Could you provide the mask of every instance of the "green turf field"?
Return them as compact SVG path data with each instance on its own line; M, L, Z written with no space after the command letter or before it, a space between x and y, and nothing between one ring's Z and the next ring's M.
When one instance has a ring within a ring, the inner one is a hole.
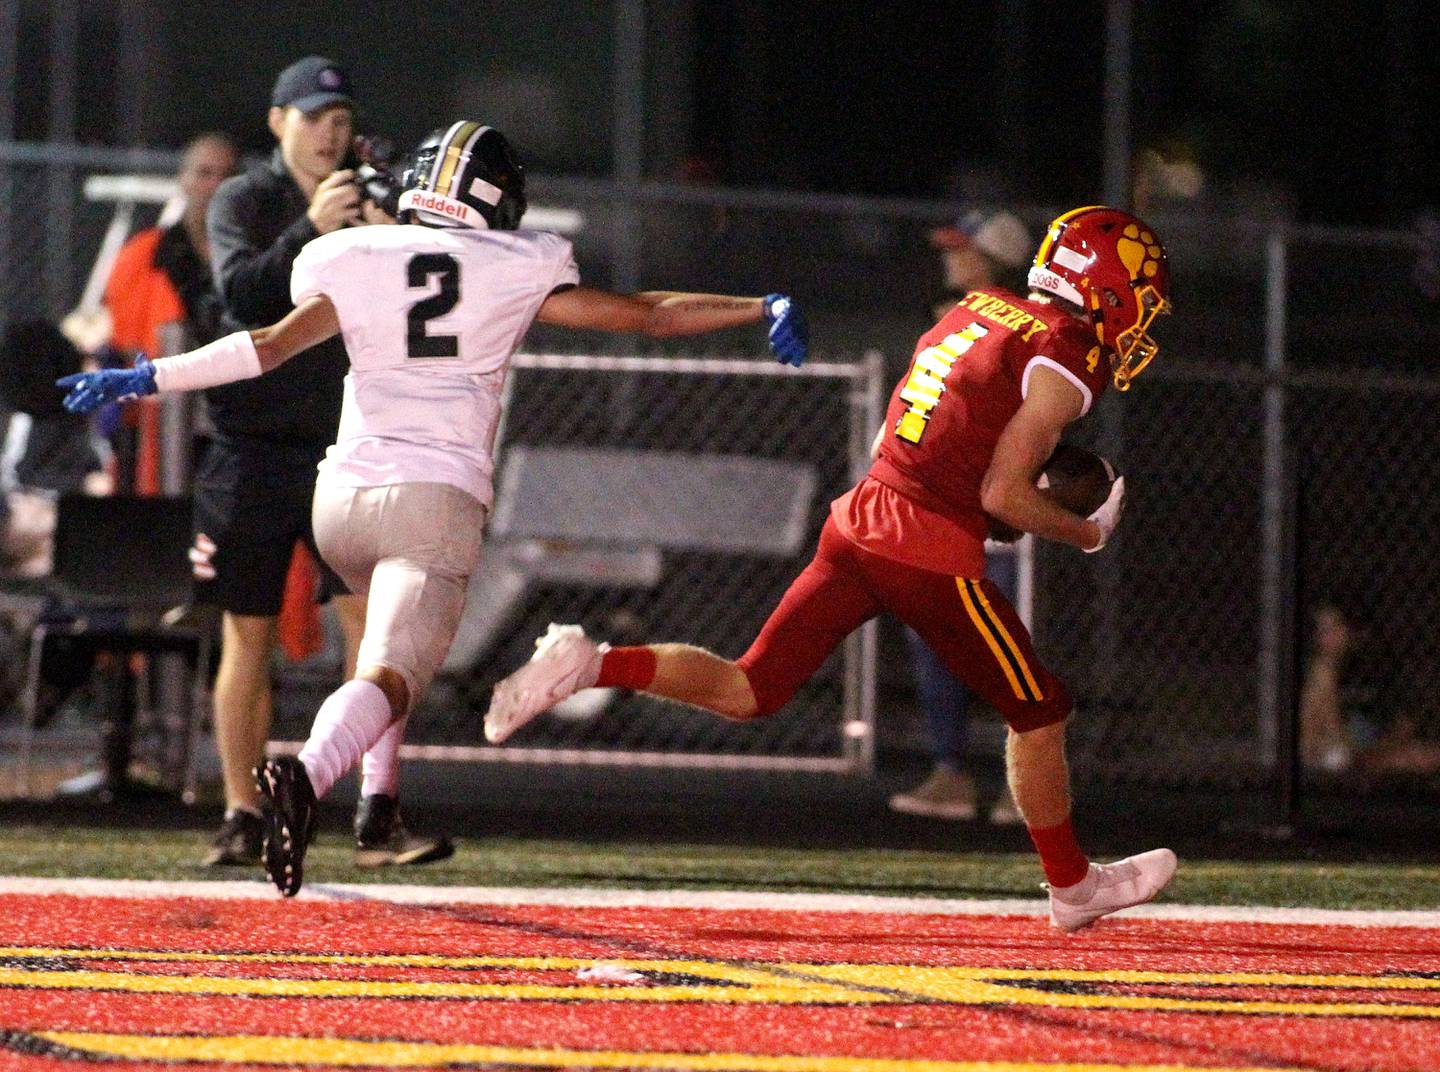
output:
M312 883L365 881L477 886L514 885L632 888L713 888L821 891L966 898L1036 898L1041 876L1031 855L1018 853L949 853L913 850L809 850L690 845L592 844L564 840L462 839L456 857L438 864L405 870L365 871L352 866L349 844L338 834L323 836L307 857L307 879ZM1440 866L1182 859L1182 870L1164 899L1178 903L1382 909L1440 908ZM155 879L240 878L247 871L204 869L197 864L206 836L196 831L113 829L12 825L0 830L0 870L10 875Z

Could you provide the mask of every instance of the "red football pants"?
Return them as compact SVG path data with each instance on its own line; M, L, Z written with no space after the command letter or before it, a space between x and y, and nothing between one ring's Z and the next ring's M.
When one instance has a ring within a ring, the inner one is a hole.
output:
M748 651L738 660L755 694L761 715L780 709L850 632L882 611L888 611L916 630L955 676L996 708L1011 728L1021 732L1064 721L1074 705L1064 686L1036 657L1030 635L1009 602L989 579L971 580L920 569L865 551L840 534L832 519L826 519L815 558L794 581Z

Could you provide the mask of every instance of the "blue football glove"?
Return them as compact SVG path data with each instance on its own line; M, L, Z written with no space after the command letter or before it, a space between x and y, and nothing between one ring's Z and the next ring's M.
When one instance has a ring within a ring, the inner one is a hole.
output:
M777 293L768 295L763 300L764 318L770 325L768 336L769 346L779 362L797 367L801 366L808 355L808 327L802 312L789 296Z
M108 403L129 401L142 396L156 393L157 389L152 363L144 358L139 358L132 369L105 369L62 377L56 381L56 387L69 390L63 401L64 408L71 413L87 414Z

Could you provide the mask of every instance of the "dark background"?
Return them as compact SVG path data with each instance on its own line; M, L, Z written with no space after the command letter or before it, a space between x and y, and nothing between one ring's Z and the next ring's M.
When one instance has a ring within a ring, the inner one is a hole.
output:
M802 190L1071 204L1100 195L1106 2L1098 0L873 5L739 0L680 0L646 4L645 175ZM353 70L362 104L361 127L410 143L461 114L476 114L508 130L539 172L604 176L613 169L616 4L610 2L390 3L142 3L137 0L10 0L21 22L15 88L15 133L23 141L54 135L49 69L56 8L74 11L82 67L74 105L73 139L88 144L175 147L199 130L218 126L258 152L272 144L262 121L277 70L307 51L330 55ZM1282 0L1201 0L1134 5L1131 133L1133 147L1199 165L1208 197L1245 204L1260 198L1300 221L1402 225L1437 200L1437 132L1431 111L1440 94L1439 23L1418 0L1295 3Z
M0 0L0 138L172 150L201 130L222 128L256 154L274 145L264 121L275 73L304 53L326 53L351 68L359 91L360 129L408 143L463 114L504 128L527 156L546 202L584 211L577 249L586 278L626 290L640 281L747 294L783 288L805 299L820 357L852 358L872 345L903 363L925 321L939 266L924 234L960 202L1010 203L1036 228L1060 208L1104 199L1107 17L1127 0L894 5L716 0L305 5L129 0ZM1413 490L1434 484L1434 331L1440 330L1439 237L1423 240L1410 228L1421 211L1440 208L1433 102L1440 98L1439 21L1415 0L1304 4L1263 0L1133 3L1131 156L1190 174L1192 190L1170 189L1154 206L1176 269L1176 315L1164 323L1164 358L1122 410L1113 394L1091 427L1135 480L1122 575L1098 575L1078 555L1039 585L1072 611L1042 605L1041 649L1100 712L1079 756L1128 758L1113 777L1148 775L1176 786L1250 778L1260 604L1262 465L1266 391L1284 399L1304 484L1305 543L1292 562L1302 600L1336 589L1377 591L1418 718L1436 735L1435 503ZM19 145L0 207L9 309L59 317L73 307L111 208L75 199L88 169L161 173L174 165L171 154L73 153ZM641 83L639 164L628 177L727 185L740 193L611 186L636 147L619 135L617 92L636 79ZM1124 582L1117 642L1092 618L1106 588ZM882 682L891 697L908 687L908 669L894 637ZM642 56L618 46L627 13L643 14ZM1285 370L1265 369L1274 341L1284 344ZM1286 239L1283 271L1270 261L1271 238ZM895 205L835 195L915 199Z

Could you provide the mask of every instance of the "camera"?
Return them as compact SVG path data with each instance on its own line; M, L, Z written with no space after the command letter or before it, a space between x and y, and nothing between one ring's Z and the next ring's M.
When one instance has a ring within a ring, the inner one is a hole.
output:
M383 137L358 136L354 139L351 152L342 166L352 168L356 174L354 180L363 200L373 203L392 217L397 216L401 182L393 169L395 154L393 142Z

